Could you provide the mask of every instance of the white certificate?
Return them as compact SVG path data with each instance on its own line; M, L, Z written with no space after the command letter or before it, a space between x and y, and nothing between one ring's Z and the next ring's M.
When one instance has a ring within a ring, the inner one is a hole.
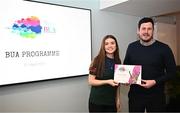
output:
M141 76L142 66L140 65L123 65L115 64L114 80L119 83L123 83L134 84L141 84Z

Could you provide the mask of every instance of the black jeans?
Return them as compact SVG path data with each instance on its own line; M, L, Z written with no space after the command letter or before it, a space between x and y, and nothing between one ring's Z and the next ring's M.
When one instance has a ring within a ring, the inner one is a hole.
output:
M104 112L113 113L117 113L116 105L100 105L94 104L90 102L89 103L89 113L100 113Z
M129 112L131 113L135 112L142 113L144 113L145 111L146 108L146 112L164 112L166 111L166 102L165 95L163 94L153 94L151 95L129 95Z

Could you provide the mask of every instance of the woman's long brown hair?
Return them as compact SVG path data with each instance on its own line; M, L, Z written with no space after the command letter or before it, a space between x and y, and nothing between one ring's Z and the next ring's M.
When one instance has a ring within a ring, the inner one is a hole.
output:
M105 40L109 38L111 38L115 40L116 45L116 49L114 53L114 57L116 65L117 64L121 64L121 61L119 55L119 48L116 38L112 35L106 35L103 39L101 43L101 47L98 54L94 59L94 60L91 65L91 67L96 67L96 75L97 77L101 77L103 70L104 72L105 59L106 55L105 48Z

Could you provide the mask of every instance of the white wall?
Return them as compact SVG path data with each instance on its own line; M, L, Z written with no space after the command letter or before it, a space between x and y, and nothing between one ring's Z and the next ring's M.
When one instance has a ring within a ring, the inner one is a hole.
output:
M127 2L129 0L100 0L100 9L102 9L116 5L124 2Z
M88 112L88 100L90 88L87 82L87 76L82 76L80 77L63 79L47 81L16 85L0 87L0 112L9 112L13 111L18 112ZM118 39L119 46L121 59L123 60L125 53L127 47L130 42L136 40L136 33L137 23L139 19L138 17L130 16L116 13L100 11L99 8L99 0L38 0L40 1L54 3L58 4L71 6L92 9L92 56L95 56L99 50L100 44L103 37L108 34L114 34ZM128 88L124 87L121 91L123 108L123 112L128 110L127 105L127 92Z

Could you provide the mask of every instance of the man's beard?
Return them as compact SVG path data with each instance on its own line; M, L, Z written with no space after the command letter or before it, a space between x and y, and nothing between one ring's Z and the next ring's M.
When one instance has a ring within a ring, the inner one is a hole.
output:
M139 37L142 41L146 43L150 42L153 38L153 37L152 35L147 41L146 38L147 37L151 36L150 35L147 33L142 35L144 36L142 37L146 37L144 38L140 38L140 35Z

